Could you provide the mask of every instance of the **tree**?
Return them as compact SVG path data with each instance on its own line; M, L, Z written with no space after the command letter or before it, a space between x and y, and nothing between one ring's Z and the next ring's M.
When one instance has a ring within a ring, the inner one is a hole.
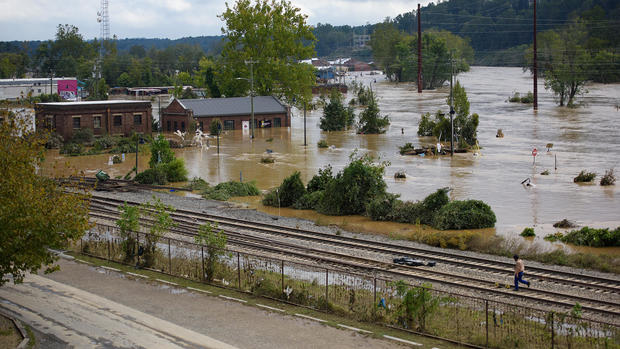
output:
M164 204L159 198L153 196L152 201L143 204L140 209L142 216L148 218L151 222L148 232L145 236L144 260L144 264L147 268L153 266L155 261L157 244L164 235L172 228L177 226L178 224L174 222L170 215L172 213L176 211L172 206Z
M213 281L218 263L221 257L226 254L225 248L227 240L226 236L222 230L217 230L218 226L216 222L213 226L209 223L207 223L200 226L198 230L198 235L194 238L196 243L203 245L207 248L207 255L205 268L206 280L209 282Z
M0 275L11 274L15 283L20 283L28 272L35 273L44 266L46 274L58 270L59 266L52 266L58 257L48 249L66 249L71 242L78 241L90 227L88 220L89 195L72 184L58 185L55 181L41 176L40 169L45 153L44 146L48 137L41 133L35 133L25 121L5 115L0 115L4 120L0 124ZM3 277L0 281L1 286L9 280Z
M470 106L464 86L457 80L453 90L454 109L455 115L453 119L454 129L454 133L456 140L461 142L464 147L476 144L477 136L477 128L479 124L479 118L478 114L469 115L469 110ZM418 135L423 136L434 136L440 140L450 140L450 136L452 128L448 115L440 110L434 115L434 119L431 118L431 114L427 113L422 116L418 129ZM446 104L451 104L449 95L446 100Z
M582 22L573 22L570 26L558 32L554 31L550 31L539 34L539 65L545 80L545 88L552 90L557 97L560 106L573 106L575 96L584 92L585 84L589 76L589 72L593 70L593 59L583 46L586 42L587 32ZM531 52L528 56L528 62L533 61Z
M389 120L387 116L381 116L380 113L375 95L371 92L371 97L368 105L364 111L359 114L359 121L358 132L365 134L374 134L383 133L387 130L384 129L390 124Z
M324 107L323 114L320 120L320 128L324 131L341 131L347 129L353 124L355 116L352 108L343 106L343 95L337 90L332 90L329 99L329 103Z
M250 88L250 82L236 79L240 77L254 80L254 92L259 95L274 95L287 101L300 103L311 100L311 86L314 85L315 78L312 66L298 61L310 58L314 55L315 38L306 22L307 16L301 14L300 9L295 7L287 0L237 0L232 8L226 3L226 10L218 17L226 23L221 33L225 35L225 42L221 55L221 60L217 80L222 92L228 97L245 95ZM250 60L256 63L250 64Z
M123 205L119 206L120 217L116 222L116 224L119 228L121 237L123 240L121 248L122 247L124 254L124 262L128 263L132 261L135 255L135 246L136 240L134 237L133 233L138 231L139 227L139 220L140 216L139 207L127 205L126 201Z
M174 160L175 156L173 151L171 150L169 142L160 134L153 141L150 145L151 151L151 158L149 162L149 167L153 168L159 164L164 163L168 163Z

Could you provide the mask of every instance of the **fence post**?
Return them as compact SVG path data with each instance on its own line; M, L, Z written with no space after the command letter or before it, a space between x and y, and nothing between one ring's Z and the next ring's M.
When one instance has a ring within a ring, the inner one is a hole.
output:
M169 237L168 239L168 250L169 268L169 274L172 275L171 258L171 241Z
M241 277L240 260L240 254L241 253L237 252L238 270L238 289L241 290Z
M328 301L328 293L329 275L329 271L326 267L326 282L325 299L325 304L327 307Z
M284 293L284 260L281 260L281 292L282 290L281 295L285 294Z
M201 246L201 261L202 269L201 280L205 280L204 260L204 246Z
M486 345L484 346L488 347L489 345L489 325L488 306L488 300L485 300L485 309L486 319L485 323L486 329Z
M551 312L551 349L555 348L554 347L554 312Z

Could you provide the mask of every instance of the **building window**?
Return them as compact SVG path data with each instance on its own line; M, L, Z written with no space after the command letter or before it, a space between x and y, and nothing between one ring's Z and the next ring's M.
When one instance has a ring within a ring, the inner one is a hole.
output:
M202 120L199 124L200 124L200 130L204 132L204 128Z
M134 125L141 125L142 123L142 114L135 114L133 115L134 119Z
M181 131L184 132L185 132L185 123L183 122L181 122Z
M176 121L174 121L174 131L178 130L178 122Z
M171 131L171 121L169 120L166 122L167 126L167 131Z
M79 116L73 116L72 119L73 128L75 129L79 129L80 127L80 121L81 117Z
M41 89L38 89L38 93L42 92L41 91Z
M99 115L94 115L93 118L93 127L97 129L97 128L101 128L101 116Z
M273 127L281 127L281 118L274 118L273 121Z
M120 114L118 114L113 116L113 125L116 126L122 126L122 115Z
M234 124L234 120L224 120L223 125L224 130L234 130L235 128Z

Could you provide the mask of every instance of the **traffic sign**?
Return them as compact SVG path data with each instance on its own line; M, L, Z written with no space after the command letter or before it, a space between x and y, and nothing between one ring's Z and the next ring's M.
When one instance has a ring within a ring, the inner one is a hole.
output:
M535 147L532 151L532 156L536 157L537 155L537 150Z

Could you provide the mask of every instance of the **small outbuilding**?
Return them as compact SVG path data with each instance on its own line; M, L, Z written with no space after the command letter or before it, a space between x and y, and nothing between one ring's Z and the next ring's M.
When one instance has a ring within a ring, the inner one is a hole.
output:
M152 109L150 101L119 100L105 100L102 101L66 102L44 103L36 103L35 108L35 116L37 127L45 127L53 130L65 139L71 139L76 130L87 128L93 129L93 135L122 135L127 136L133 133L150 134L152 130Z
M211 123L215 118L220 120L224 130L230 130L249 129L251 120L251 97L235 97L230 98L186 99L175 99L169 106L162 110L161 122L162 130L166 132L174 132L178 130L184 132L188 130L191 123L196 122L197 127L204 131L208 131ZM279 127L289 127L291 121L290 108L272 96L258 96L253 98L254 120L254 128Z

